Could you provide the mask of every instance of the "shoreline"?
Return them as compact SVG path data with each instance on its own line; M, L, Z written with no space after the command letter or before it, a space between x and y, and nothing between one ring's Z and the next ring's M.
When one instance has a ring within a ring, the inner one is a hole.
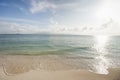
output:
M74 70L58 71L45 71L35 70L31 70L31 71L20 74L14 75L10 75L8 76L3 74L2 78L0 74L0 79L5 80L120 80L120 69L109 69L109 71L110 73L106 75L102 74L98 74L94 73L84 70L78 70L80 71Z
M54 55L54 58L53 55L42 55L38 56L32 55L29 56L25 55L0 55L0 80L32 80L120 80L120 68L112 68L108 69L109 73L110 74L99 74L80 68L82 69L77 69L70 65L65 63L64 61L64 57L63 56L59 57ZM1 79L2 78L4 79Z

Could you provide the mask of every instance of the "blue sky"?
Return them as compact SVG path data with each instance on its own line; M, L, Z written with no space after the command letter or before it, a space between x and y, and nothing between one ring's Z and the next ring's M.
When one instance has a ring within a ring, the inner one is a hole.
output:
M97 35L95 34L102 35L119 35L120 33L120 25L119 27L120 19L120 7L119 5L120 1L118 0L0 0L0 34L19 33L23 34L40 33L44 33L63 34L76 34L93 35Z

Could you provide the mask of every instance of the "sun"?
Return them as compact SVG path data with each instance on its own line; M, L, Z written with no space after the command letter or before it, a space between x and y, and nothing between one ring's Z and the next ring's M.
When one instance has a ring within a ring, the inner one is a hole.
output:
M96 15L99 20L107 20L114 17L115 13L115 9L116 9L113 1L111 0L104 0L98 8L96 12Z

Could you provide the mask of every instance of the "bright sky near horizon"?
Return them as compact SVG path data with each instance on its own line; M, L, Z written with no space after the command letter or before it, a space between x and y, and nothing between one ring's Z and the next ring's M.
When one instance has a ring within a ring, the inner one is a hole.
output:
M0 0L0 34L7 34L18 33L22 34L41 33L63 34L71 34L90 35L120 35L120 0Z

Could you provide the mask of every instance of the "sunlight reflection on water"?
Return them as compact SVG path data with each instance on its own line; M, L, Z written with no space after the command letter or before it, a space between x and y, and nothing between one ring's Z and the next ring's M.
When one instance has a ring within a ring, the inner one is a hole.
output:
M95 58L95 63L94 67L97 73L104 74L108 74L108 71L107 71L109 64L109 59L108 59L104 56L108 54L108 53L106 48L107 44L109 41L109 36L105 36L101 35L99 36L95 36L95 42L94 49L98 52L96 53L97 55Z

